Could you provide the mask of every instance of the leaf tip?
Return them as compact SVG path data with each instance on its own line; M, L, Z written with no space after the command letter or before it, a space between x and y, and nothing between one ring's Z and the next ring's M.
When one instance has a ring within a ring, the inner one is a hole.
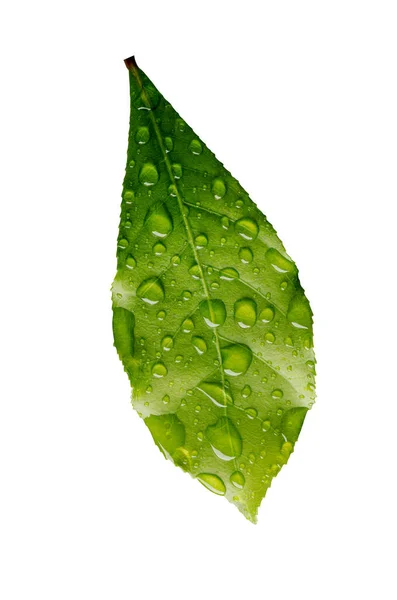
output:
M129 57L124 60L126 66L128 70L132 71L132 70L137 68L137 64L134 56Z

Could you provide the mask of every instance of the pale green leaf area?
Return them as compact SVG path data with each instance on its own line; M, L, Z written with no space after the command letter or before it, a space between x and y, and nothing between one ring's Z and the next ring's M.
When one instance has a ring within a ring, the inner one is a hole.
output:
M160 93L131 58L126 61L130 76L131 114L126 172L123 188L117 259L117 272L113 285L113 325L115 345L131 383L133 406L145 422L162 453L215 494L224 496L254 523L259 506L273 479L287 462L297 440L305 417L315 398L315 362L312 346L312 312L299 281L297 268L286 252L274 229L241 186Z

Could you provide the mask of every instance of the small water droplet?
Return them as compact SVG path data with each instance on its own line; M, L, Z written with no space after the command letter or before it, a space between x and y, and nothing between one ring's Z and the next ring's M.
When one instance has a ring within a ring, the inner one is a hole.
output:
M132 269L134 269L137 263L135 259L131 254L130 256L128 256L126 260L126 264L127 268Z
M223 228L223 229L228 230L230 226L230 222L228 218L229 217L223 216L221 219L221 224Z
M157 256L160 256L166 252L166 247L163 243L159 242L158 242L154 244L152 249L153 253Z
M197 476L198 480L209 490L218 495L225 495L226 491L225 485L221 478L214 474L206 473L202 473Z
M142 126L138 128L138 129L135 136L135 140L138 144L142 145L147 143L149 141L150 137L150 133L148 127L144 126Z
M256 222L252 219L248 217L243 217L236 222L235 227L236 232L242 237L247 240L253 240L257 237L259 232L259 228Z
M197 264L193 264L189 269L189 273L193 278L197 280L200 279L200 269L198 265Z
M179 179L181 178L183 173L181 164L177 163L173 163L175 164L172 164L172 168L173 174L175 179Z
M271 394L273 399L278 400L279 400L284 397L282 396L284 395L282 390L280 389L274 389Z
M139 174L139 180L144 186L150 187L154 185L158 182L159 176L157 169L155 165L151 163L145 163L142 167Z
M246 398L247 398L251 395L252 391L251 387L249 385L245 385L241 392L243 397Z
M166 395L163 396L163 400L162 398L164 404L168 404L170 400L170 396L166 394Z
M256 409L252 407L250 407L245 410L245 411L247 415L250 419L253 419L257 417L258 413Z
M241 328L246 329L251 327L256 324L257 314L257 306L255 301L249 298L243 298L235 302L234 307L234 317L236 322Z
M167 336L164 336L161 343L162 347L163 350L167 352L171 350L172 349L174 344L173 339L170 335L165 335Z
M265 323L271 322L274 317L274 310L270 307L266 307L260 312L259 319L259 320Z
M182 329L184 333L190 333L194 328L194 323L192 319L188 318L184 320L182 324Z
M120 238L118 242L118 247L123 250L127 248L129 243L127 239L123 238Z
M232 267L226 267L221 270L219 276L220 274L220 278L229 281L231 281L239 278L239 274L237 270Z
M166 316L166 312L164 310L160 310L159 312L158 310L157 317L159 321L160 319L160 321L164 320L165 316Z
M274 343L275 339L275 337L273 333L271 332L267 332L265 335L265 340L266 342L271 344Z
M207 350L207 344L203 338L199 336L193 336L192 339L192 343L194 347L198 353L200 355L204 354Z
M236 471L232 473L230 477L230 481L234 487L238 489L242 489L244 487L245 483L245 478L243 474L240 471Z
M244 247L239 249L239 257L241 261L245 264L248 264L252 262L253 258L253 253L250 248L246 247Z
M133 203L135 199L135 195L133 191L132 190L128 190L124 192L123 197L124 201L128 204L132 204Z
M165 238L172 232L173 228L173 222L170 214L167 208L162 204L155 204L148 212L145 218L145 221L149 227L153 235L160 238Z
M252 360L252 351L248 346L241 344L232 344L221 349L222 360L225 373L231 376L238 376L244 374L248 369Z
M224 197L226 193L226 186L225 182L221 179L220 178L216 178L212 183L212 192L215 198L216 199L220 199Z
M226 309L225 305L222 300L216 299L212 299L210 300L203 300L200 304L200 312L205 322L209 327L214 328L223 325L226 319Z
M129 162L129 168L133 169L135 165L135 160L131 159Z
M266 258L270 263L273 268L278 272L283 273L294 273L296 270L294 263L282 255L279 251L274 248L269 248L266 253Z
M173 141L171 137L168 136L164 138L164 143L166 150L167 153L173 150Z
M271 425L270 421L268 420L264 420L262 424L262 430L266 432L267 431L270 429Z
M208 240L207 236L203 233L199 234L195 237L195 244L197 249L201 249L207 246L208 244Z
M172 265L176 267L177 266L180 264L181 260L180 256L176 254L171 259L171 261Z
M182 293L182 297L184 301L189 301L192 297L192 293L188 290L184 290Z
M202 145L198 139L194 139L190 142L189 146L189 150L195 155L200 155L202 152Z
M157 361L152 367L152 372L153 376L157 378L161 378L167 375L168 371L165 365L165 364L160 361Z
M164 289L160 280L156 277L152 277L145 280L140 284L135 294L141 299L148 304L152 305L156 304L164 299Z
M214 452L221 460L229 461L238 457L242 451L242 441L240 433L229 417L221 417L213 424L208 426L206 430L206 436L209 441Z

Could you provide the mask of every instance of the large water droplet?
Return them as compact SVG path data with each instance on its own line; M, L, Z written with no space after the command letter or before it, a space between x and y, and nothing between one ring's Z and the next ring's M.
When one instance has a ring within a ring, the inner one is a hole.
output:
M269 248L266 253L266 258L270 263L275 270L281 273L293 273L296 269L294 263L289 260L285 257L277 250L274 248Z
M288 309L287 317L290 322L295 328L302 329L311 329L312 325L312 312L309 303L304 294L298 292L291 300Z
M253 253L250 248L246 247L244 247L239 249L239 257L241 261L245 264L248 264L252 262L253 258Z
M234 309L234 314L235 320L240 327L245 329L251 327L256 324L257 314L257 306L255 301L249 298L243 298L235 302Z
M155 204L147 213L145 220L149 227L153 235L160 238L165 238L172 232L173 228L173 223L172 218L168 210L164 204Z
M144 185L148 187L155 185L158 182L159 176L156 166L151 163L145 163L142 167L139 174L139 181Z
M142 145L147 143L149 141L150 137L150 133L148 127L144 126L142 126L138 128L138 129L135 136L135 140L137 143Z
M224 387L221 383L217 382L212 382L207 381L200 383L196 388L203 393L217 406L223 407L228 404L232 404L233 400L230 392L227 386Z
M230 481L234 487L238 489L242 489L244 487L245 483L245 478L243 474L240 471L236 471L232 473L230 477Z
M225 485L221 478L214 474L206 473L202 473L197 476L197 479L208 489L218 495L225 495L226 491Z
M214 452L219 458L225 461L229 461L240 456L242 449L242 440L239 432L229 417L220 417L216 423L207 427L206 432L206 436L209 441Z
M225 305L223 301L218 299L212 299L210 300L203 300L200 304L200 312L206 323L209 327L214 328L223 325L226 319L226 309Z
M243 217L236 222L235 227L235 231L242 237L247 240L253 240L257 237L259 232L259 228L256 222L251 218L247 217Z
M248 369L252 360L252 351L248 346L241 344L232 344L221 349L224 372L232 376L238 376L244 374Z
M178 447L185 445L185 427L175 414L166 414L161 416L152 415L144 420L151 433L155 442L167 457L172 457Z
M226 193L226 186L225 182L221 179L219 178L215 178L212 184L212 192L215 198L219 199L223 198Z
M163 300L165 295L164 293L164 289L160 280L156 277L152 277L145 280L140 284L136 292L136 295L145 302L150 305L154 305Z
M224 267L220 272L220 278L229 281L239 278L239 274L237 270L232 267Z
M200 355L204 354L207 350L207 344L203 338L199 336L193 336L192 339L192 343L194 347L198 353Z
M166 368L165 364L160 361L157 361L152 367L152 375L157 378L161 378L166 376L168 372L167 368Z

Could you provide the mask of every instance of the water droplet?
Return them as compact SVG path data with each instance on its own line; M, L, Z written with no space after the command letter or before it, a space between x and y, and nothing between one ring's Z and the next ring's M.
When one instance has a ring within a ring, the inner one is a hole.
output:
M166 395L163 396L163 400L162 398L164 404L168 404L170 400L170 396L166 394Z
M182 297L184 301L189 301L192 297L192 293L188 290L184 290L182 293Z
M198 353L200 355L204 354L207 350L207 344L203 338L199 336L193 336L192 339L192 343L194 347Z
M248 217L243 217L236 222L235 227L235 231L242 237L247 240L253 240L257 237L259 232L259 228L256 222L252 219Z
M286 290L288 286L288 282L286 281L282 281L280 284L280 288L283 292L284 291Z
M234 316L235 320L240 327L244 329L249 328L256 324L257 312L257 306L255 301L249 298L243 298L235 302L234 307Z
M245 410L245 411L247 415L250 419L253 419L257 417L258 413L256 409L252 407L250 407Z
M155 185L158 182L159 176L156 166L151 163L145 163L142 167L139 174L139 181L144 185L148 187Z
M182 324L182 328L183 332L188 333L190 333L194 328L194 323L192 319L188 318L184 320Z
M238 489L242 489L244 487L245 483L245 478L243 474L240 471L236 471L232 473L230 477L230 481L234 487Z
M135 140L137 143L142 145L147 143L149 141L150 137L150 133L148 127L144 126L142 126L138 128L138 129L135 136Z
M128 190L124 192L123 197L124 201L128 204L132 204L134 202L135 196L134 192L132 190Z
M203 393L217 406L223 407L229 404L233 404L233 399L227 386L223 387L222 383L205 381L201 383L196 388Z
M180 256L179 255L175 255L171 258L171 262L173 266L178 266L180 264L181 260Z
M164 289L160 280L156 277L152 277L145 280L140 284L135 294L141 299L148 304L152 305L156 304L164 299Z
M223 325L226 319L226 309L225 305L222 300L216 299L212 299L210 300L203 300L200 304L200 312L206 323L209 327L214 328Z
M151 433L155 442L160 448L166 456L171 457L179 447L184 445L185 441L185 427L175 414L167 414L159 416L152 415L144 420Z
M220 278L229 281L239 278L239 274L237 270L232 267L225 267L227 268L223 268L220 272Z
M159 312L158 310L157 317L159 321L160 319L160 321L164 320L165 316L166 316L166 312L164 310L160 310Z
M221 460L229 461L238 457L242 451L242 440L239 432L229 417L220 417L215 424L208 426L206 430L206 436L209 441L214 452Z
M125 250L123 249L127 248L129 243L127 239L123 238L118 241L118 246L119 248Z
M280 389L274 389L271 394L273 399L278 400L279 400L284 397L282 396L284 395L282 390Z
M266 342L271 344L274 343L275 339L275 337L273 333L271 332L269 332L265 334L265 340Z
M239 249L239 257L241 261L245 264L248 264L252 262L253 258L253 253L250 248L246 247L244 247Z
M287 318L292 325L296 328L301 329L307 329L311 330L312 324L312 314L309 303L304 294L298 292L291 300L289 305L287 314Z
M146 222L150 229L152 234L157 237L164 238L168 236L172 232L173 228L173 224L171 216L167 208L162 204L155 204L148 212L145 218L145 222Z
M197 476L198 480L209 490L218 495L225 495L226 491L225 485L221 478L214 474L206 473L202 473Z
M197 249L201 249L207 246L208 244L208 240L207 236L203 233L199 234L195 237L195 244Z
M176 185L174 184L170 184L168 188L168 193L173 197L177 197L178 194Z
M262 430L265 432L269 430L271 426L271 424L269 420L264 420L262 424Z
M269 248L266 253L266 258L270 263L275 270L281 273L294 273L296 270L294 263L282 255L279 251L274 248Z
M182 168L181 164L177 163L173 163L175 164L172 164L172 168L173 174L175 179L180 179L182 176Z
M226 186L225 182L221 179L219 178L215 178L212 184L212 192L215 198L219 199L223 198L226 193Z
M183 356L181 355L177 355L175 358L175 363L179 364L180 363L182 362L183 358Z
M172 151L173 147L173 142L172 138L167 136L167 137L164 138L164 142L167 153L168 152Z
M131 256L128 256L126 260L126 264L127 268L132 269L134 269L137 263L134 257L130 255Z
M248 346L241 344L232 344L221 349L222 360L225 373L232 376L238 376L244 374L248 369L252 360L252 351Z
M132 168L130 169L134 168L135 164L135 160L131 159L129 162L129 168Z
M223 228L223 229L228 230L230 226L230 222L228 218L229 217L223 216L221 219L221 224Z
M167 336L164 336L161 343L162 347L163 350L167 352L171 350L172 349L174 344L173 339L170 335L165 335Z
M157 256L160 256L166 252L166 247L163 243L159 242L158 242L154 244L152 249L154 254Z
M281 447L281 449L280 451L283 456L287 459L288 459L293 450L293 444L289 442L284 442Z
M189 146L189 150L195 155L200 155L202 152L202 145L198 139L194 139L190 142Z
M198 265L197 264L193 264L189 269L189 273L193 278L197 280L200 279L200 269Z
M260 312L259 319L260 320L265 323L271 322L274 317L274 310L270 307L266 307Z
M244 387L241 392L243 397L246 398L250 396L252 392L252 390L250 386L248 385L244 386Z
M161 378L167 375L168 371L165 365L161 361L157 361L152 367L152 375L157 378Z

